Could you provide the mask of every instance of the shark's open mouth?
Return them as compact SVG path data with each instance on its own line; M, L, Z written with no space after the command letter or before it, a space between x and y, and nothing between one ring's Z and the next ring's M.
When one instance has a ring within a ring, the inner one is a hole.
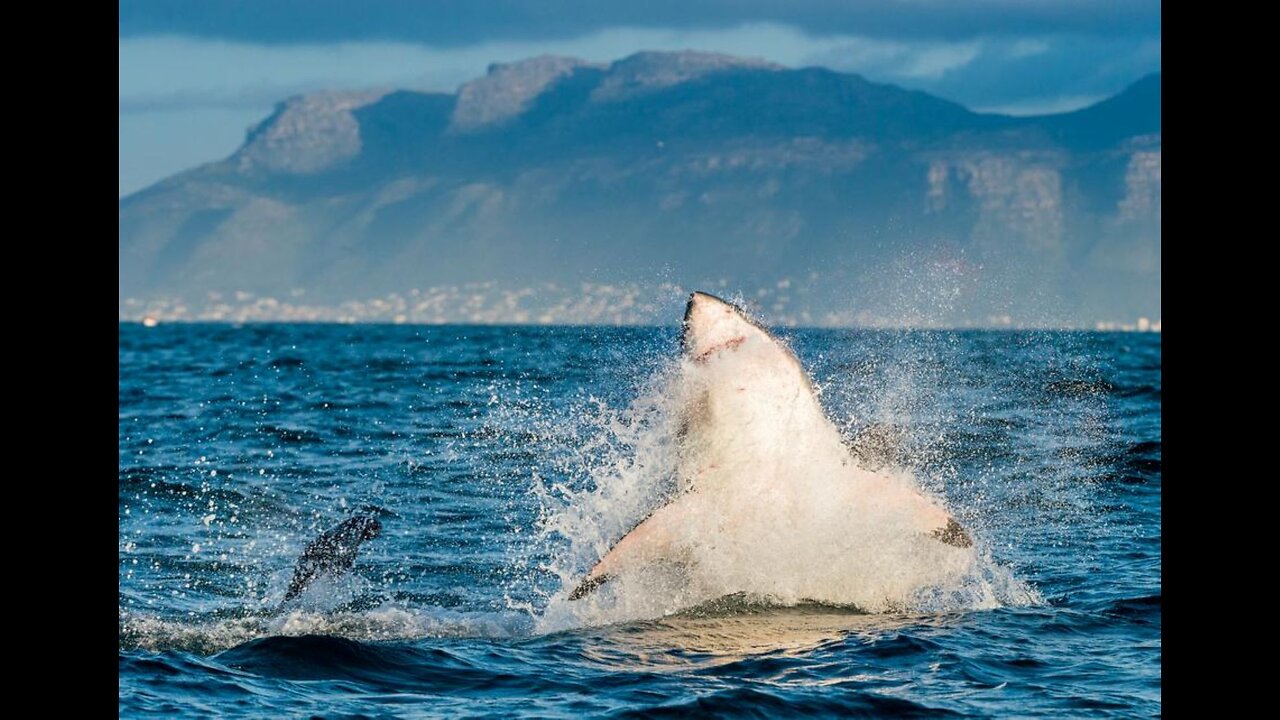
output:
M693 358L693 362L705 362L718 352L735 348L741 345L747 339L744 337L736 337L713 346L701 352Z

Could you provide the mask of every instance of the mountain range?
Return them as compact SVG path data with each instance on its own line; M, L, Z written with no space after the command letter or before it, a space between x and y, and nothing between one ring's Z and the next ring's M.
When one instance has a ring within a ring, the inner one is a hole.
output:
M1112 98L1070 113L1025 117L980 113L937 97L822 68L790 69L756 60L696 52L644 52L604 65L550 55L492 67L451 94L398 90L315 93L283 100L230 157L176 175L120 200L120 316L383 319L434 321L662 321L645 314L693 286L736 296L776 321L802 324L1037 325L1074 326L1160 315L1161 78L1145 76Z

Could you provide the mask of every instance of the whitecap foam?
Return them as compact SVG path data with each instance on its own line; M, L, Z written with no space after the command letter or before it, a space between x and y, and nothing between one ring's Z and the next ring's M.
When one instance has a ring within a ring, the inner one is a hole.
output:
M296 610L275 614L248 614L232 617L214 615L181 619L120 611L119 634L121 647L155 651L177 650L205 654L212 654L259 638L281 636L328 635L369 642L471 637L502 638L524 635L530 631L529 617L522 613L461 612L442 608L408 608L388 604L376 608L358 611L323 612Z

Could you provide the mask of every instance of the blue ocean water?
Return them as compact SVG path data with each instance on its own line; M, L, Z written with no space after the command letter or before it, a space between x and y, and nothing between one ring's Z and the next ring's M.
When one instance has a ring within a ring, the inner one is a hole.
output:
M546 328L287 325L119 325L119 708L122 715L210 716L629 715L1144 715L1161 713L1161 336L1073 332L783 331L822 392L826 412L852 441L871 428L892 429L891 460L944 498L988 559L1023 588L975 607L903 607L889 613L865 613L850 605L782 604L749 594L719 598L660 617L623 620L566 614L562 586L591 564L578 537L611 519L573 513L566 504L623 473L647 418L640 410L679 349L675 328ZM383 535L365 544L350 576L317 584L297 602L280 606L299 552L318 533L371 506L381 509ZM651 501L638 480L623 515Z

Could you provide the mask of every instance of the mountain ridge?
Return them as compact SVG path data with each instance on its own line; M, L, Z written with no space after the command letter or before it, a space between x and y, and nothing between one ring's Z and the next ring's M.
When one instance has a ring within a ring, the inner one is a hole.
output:
M1008 314L1080 325L1101 317L1159 316L1159 73L1143 78L1112 98L1070 113L1025 117L978 113L940 98L821 68L789 69L759 61L704 53L640 53L606 65L549 56L498 65L452 94L396 90L319 93L287 99L247 135L245 144L227 159L193 168L120 200L121 298L180 297L192 302L235 291L280 295L298 291L327 304L439 285L495 282L514 289L543 283L696 281L727 278L747 289L817 275L807 301L816 311L835 306L873 308L878 315L924 313L957 322ZM931 274L944 273L953 302L927 300L937 287L911 287L912 259ZM823 284L855 285L866 290L822 289Z

